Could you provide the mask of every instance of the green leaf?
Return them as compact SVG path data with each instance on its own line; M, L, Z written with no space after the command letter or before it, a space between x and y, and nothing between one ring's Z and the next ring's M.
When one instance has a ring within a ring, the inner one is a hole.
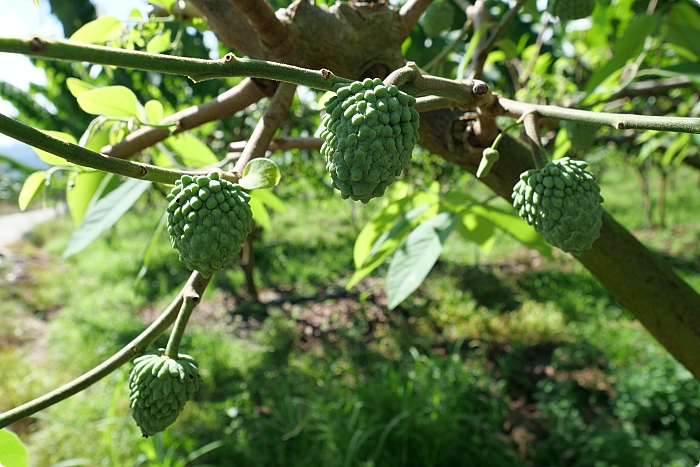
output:
M168 212L166 210L161 217L148 242L143 258L141 267L135 281L135 286L137 286L148 270L148 266L150 265L151 256L157 242L160 238L167 224Z
M110 117L138 117L138 100L135 94L128 88L124 86L107 86L86 91L77 96L78 103L82 110L89 114L98 115L102 115Z
M250 193L251 197L249 203L251 209L253 220L265 230L270 230L271 228L270 218L269 214L265 205L261 199L255 196L258 190L255 190Z
M70 213L76 227L80 225L89 204L93 196L106 174L105 172L97 171L93 172L78 172L74 174L68 183L66 197Z
M664 153L661 160L661 165L666 166L670 164L674 160L676 155L685 147L691 142L691 135L687 133L682 133L680 134L674 135L672 143L668 147Z
M72 255L81 251L94 241L102 233L114 225L131 207L150 186L151 182L142 180L128 179L120 185L120 186L100 200L86 212L85 217L79 228L74 231L63 254L64 258Z
M81 94L85 92L97 88L91 84L76 78L71 77L66 79L66 84L69 90L73 96L77 98Z
M116 123L113 121L103 123L89 136L85 145L85 148L89 149L96 152L101 152L102 147L106 146L110 144L110 135L112 127Z
M403 244L398 248L391 261L386 280L386 290L388 301L388 306L390 310L396 307L418 288L427 276L439 257L447 238L457 224L459 217L453 213L443 212L423 223L410 233Z
M4 467L26 467L29 465L27 452L24 446L15 434L3 428L0 432L0 465Z
M55 155L43 150L35 148L32 148L44 162L51 165L66 166L75 166L75 164L67 161L61 157ZM76 139L72 135L65 133L56 131L42 130L45 133L56 138L73 144L77 144Z
M149 41L146 47L146 52L158 54L170 49L171 45L171 31L167 28L164 32L156 36Z
M217 163L218 159L208 146L188 132L186 132L170 137L165 141L170 148L180 156L184 165L194 168L199 168Z
M282 213L286 213L286 208L284 202L278 197L269 189L260 189L251 192L250 194L251 198L254 197L261 200L265 205L278 212Z
M630 22L624 33L615 43L613 47L613 56L609 62L599 70L593 74L586 85L586 91L591 91L606 80L610 75L624 66L628 60L638 55L641 51L645 40L648 35L652 33L656 23L656 15L645 15L639 16Z
M94 44L104 44L109 41L117 39L122 35L122 26L119 20L110 16L100 16L100 17L84 25L74 33L70 38L71 41Z
M537 250L549 259L553 258L551 251L552 247L548 244L540 234L535 231L533 227L529 225L515 213L507 212L489 205L475 205L470 208L472 212L490 221L495 225L521 242L530 247Z
M410 200L410 198L403 198L388 204L375 213L359 233L354 244L353 257L356 270L361 268L366 259L367 259L372 248L383 232L389 229L389 226L394 224L397 220Z
M273 161L265 158L257 158L248 162L243 171L243 176L238 183L244 188L248 190L252 190L264 188L271 188L275 186L279 183L281 176L279 169Z
M155 100L149 100L144 105L148 122L153 124L157 124L163 119L164 113L163 105L159 101Z
M462 237L477 244L484 253L490 252L495 242L495 227L494 223L482 216L476 214L470 210L460 212L459 219L460 221L457 228Z
M25 181L19 195L19 207L23 212L43 190L45 186L45 181L46 171L37 171L39 172L32 173Z
M407 236L411 230L431 207L431 204L424 204L413 209L404 215L400 216L391 228L382 232L375 242L361 266L355 272L346 285L346 290L350 289L384 262L385 259L394 252Z

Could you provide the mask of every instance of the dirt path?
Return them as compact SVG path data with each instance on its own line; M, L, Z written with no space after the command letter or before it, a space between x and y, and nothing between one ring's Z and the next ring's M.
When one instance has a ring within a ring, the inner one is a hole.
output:
M65 211L65 207L61 205L54 207L22 212L0 216L0 248L5 247L19 240L36 225L52 218Z

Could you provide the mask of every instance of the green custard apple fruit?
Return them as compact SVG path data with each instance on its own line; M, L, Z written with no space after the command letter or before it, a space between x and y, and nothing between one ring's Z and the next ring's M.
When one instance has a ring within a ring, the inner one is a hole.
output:
M585 151L591 147L595 142L595 139L599 126L591 125L579 122L567 121L565 125L573 149Z
M222 179L218 171L212 171L208 175L192 176L186 175L180 178L168 196L168 229L172 246L178 250L181 259L190 270L196 270L208 277L228 264L240 250L245 239L251 231L252 214L249 205L249 195L238 185Z
M595 8L595 0L549 0L547 9L553 16L557 16L562 21L567 21L581 19L590 16Z
M333 186L341 192L341 196L366 203L373 198L382 196L385 190L405 168L410 160L413 148L418 138L419 114L413 107L416 98L401 91L394 85L384 85L380 79L366 79L346 85L337 86L336 93L326 104L327 115L321 120L324 127L321 136L325 141L320 151L326 158L326 166L331 175Z
M439 2L434 2L429 5L422 17L420 21L421 26L427 37L436 37L442 32L449 29L452 25L456 11L452 4L444 0Z
M196 361L189 355L180 354L178 359L172 359L164 355L154 354L146 354L135 359L129 378L130 398L130 405L133 417L141 429L143 436L147 437L163 431L175 421L187 402L199 388L201 379Z
M602 224L603 209L601 205L603 199L600 195L600 189L593 175L586 170L587 163L566 157L548 162L542 169L535 169L522 173L513 191L513 205L521 217L546 239L548 243L564 251L579 255L583 251L591 248L594 241L599 237Z

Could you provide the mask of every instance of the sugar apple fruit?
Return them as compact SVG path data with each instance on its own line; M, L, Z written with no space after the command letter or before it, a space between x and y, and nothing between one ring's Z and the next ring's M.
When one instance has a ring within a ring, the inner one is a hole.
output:
M593 175L585 169L588 163L566 157L548 162L542 169L529 170L521 174L520 178L513 191L513 205L521 217L546 239L548 243L565 251L579 255L583 251L589 249L598 237L602 222L602 205L603 199L600 195L600 189Z
M208 175L194 176L183 175L178 181L168 196L168 229L172 246L178 250L181 259L190 270L197 270L208 277L228 264L240 250L243 242L250 232L252 215L249 205L249 195L243 191L240 186L223 179L217 171L212 171Z
M573 149L584 151L590 148L595 142L595 138L598 130L598 126L572 121L566 121L565 126Z
M455 9L452 4L445 0L438 2L434 2L430 4L421 18L420 23L424 33L429 37L436 37L443 31L449 29L452 25L455 14Z
M562 21L567 21L585 18L585 17L590 16L595 8L595 0L549 0L547 9L553 16L557 16Z
M326 104L327 115L322 119L323 129L320 136L325 140L320 152L326 157L327 167L331 175L333 186L341 191L341 196L366 203L372 198L382 196L385 190L396 178L407 165L411 157L413 147L418 139L419 114L413 107L416 98L401 91L394 85L384 85L380 79L367 79L336 87L336 94Z
M177 360L158 354L147 354L134 359L135 365L131 371L129 380L130 396L130 405L133 417L145 437L163 431L175 421L187 402L199 388L201 379L196 361L189 355L180 354Z

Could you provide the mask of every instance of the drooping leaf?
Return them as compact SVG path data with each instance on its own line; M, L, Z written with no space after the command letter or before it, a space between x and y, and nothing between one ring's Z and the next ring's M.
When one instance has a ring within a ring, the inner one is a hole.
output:
M253 220L265 230L270 230L271 228L270 217L266 207L263 201L259 197L255 196L258 190L255 190L250 193L251 197L249 204L252 214Z
M495 207L488 205L476 205L471 208L472 212L490 221L495 225L524 244L538 251L546 257L552 259L551 247L540 234L535 231L533 227L529 225L514 212L507 212Z
M139 282L145 275L147 273L153 251L167 224L168 213L166 210L161 217L148 242L143 258L141 267L135 281L135 286L138 286Z
M94 194L106 174L105 172L97 171L92 172L82 172L74 173L69 181L66 194L66 198L69 210L75 226L79 226Z
M73 166L76 164L69 162L63 158L55 155L43 150L35 148L32 148L42 160L46 163L51 165L68 166ZM76 139L71 135L66 133L55 131L43 130L43 132L53 137L73 144L77 144Z
M373 245L367 256L348 282L345 287L348 291L361 280L377 268L386 258L392 254L404 240L413 228L431 207L431 204L424 204L413 209L404 215L401 215L391 227L391 228L382 232Z
M418 288L427 276L439 257L447 238L457 224L459 219L457 215L453 213L443 212L423 223L410 233L403 244L396 250L389 267L386 280L386 290L388 301L388 306L390 310L396 307Z
M29 465L27 452L24 446L15 434L3 428L0 432L0 465L4 467L26 467Z
M284 202L278 197L269 189L261 189L250 192L251 198L254 197L261 200L265 205L278 212L282 213L286 213L286 208Z
M462 235L462 237L477 244L484 253L489 253L495 242L495 224L486 218L475 213L470 210L464 210L459 216L460 221L457 227L458 232Z
M97 88L83 92L77 98L78 103L82 110L89 114L96 115L102 115L110 117L138 117L138 100L133 91L126 87L118 85L119 86L109 86Z
M97 88L91 84L76 78L71 77L66 79L66 85L73 96L77 98L81 94L85 92Z
M395 223L410 200L410 198L404 198L393 202L385 206L373 215L357 236L353 250L353 257L356 270L361 268L368 256L378 238Z
M273 161L265 158L256 158L247 163L243 171L243 176L238 183L244 188L248 190L252 190L264 188L271 188L275 186L279 183L281 176L279 169Z
M122 32L122 26L120 21L113 17L104 15L84 25L69 37L71 41L94 44L104 44L108 41L118 39Z
M154 53L158 54L170 49L171 45L171 32L168 28L160 34L151 39L148 43L146 47L146 51L150 53Z
M23 212L31 203L43 190L45 186L45 181L46 171L39 171L30 175L25 181L19 195L19 207Z
M164 115L164 111L162 103L156 100L149 100L144 105L148 122L154 124L158 123L162 120Z
M194 168L199 168L217 163L218 159L208 146L190 133L184 132L169 138L165 141L170 147L175 152L180 156L184 165Z
M114 225L131 207L150 186L151 182L142 180L128 179L117 188L101 199L86 213L83 221L73 233L63 253L63 257L68 257L81 251L94 241L105 231Z

